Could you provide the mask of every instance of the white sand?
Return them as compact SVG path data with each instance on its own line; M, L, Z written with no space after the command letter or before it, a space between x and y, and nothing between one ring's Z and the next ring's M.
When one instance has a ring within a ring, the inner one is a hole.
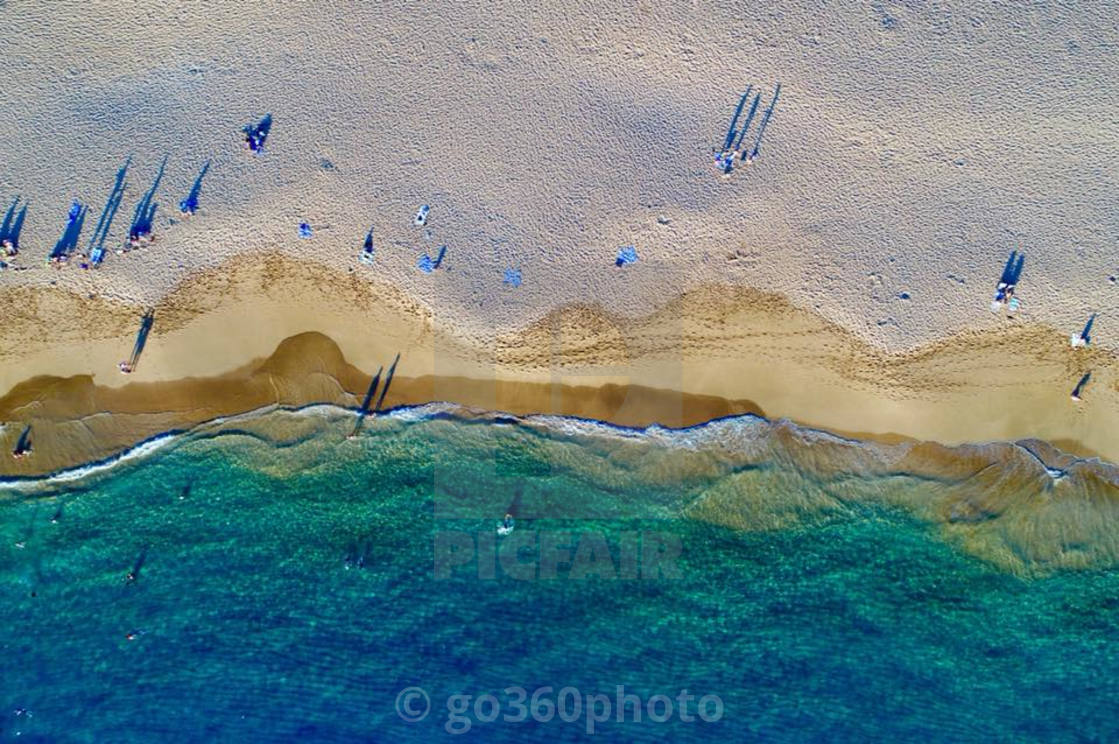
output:
M982 3L847 3L826 12L815 2L770 4L603 3L427 4L412 6L230 3L182 10L157 3L7 3L0 4L0 112L0 206L19 193L30 202L20 262L34 270L0 273L0 284L49 284L149 304L197 267L213 266L234 253L281 246L388 279L434 308L437 323L483 331L522 325L564 302L601 302L608 310L636 315L695 284L724 281L775 290L887 348L908 347L958 329L1005 323L986 309L1008 251L1024 249L1023 316L1073 333L1097 310L1096 344L1119 347L1119 287L1107 279L1119 271L1119 213L1114 209L1119 163L1119 7L1109 3L1022 8ZM72 198L91 205L81 245L85 247L122 160L135 156L111 242L122 240L134 207L167 152L172 157L160 193L156 246L127 256L110 255L99 272L47 269L42 261L61 234ZM767 101L777 80L784 87L757 162L725 180L717 176L710 156L746 83L762 86ZM167 225L205 159L214 159L202 191L201 213L186 224ZM276 119L264 156L254 157L240 148L240 126L268 112ZM368 225L376 225L377 261L371 270L355 260ZM415 260L447 243L446 271L422 275ZM642 261L617 270L612 259L622 244L635 244ZM526 283L517 291L500 284L506 265L520 266ZM429 239L410 220L423 202L432 204ZM315 226L311 241L295 237L301 219Z

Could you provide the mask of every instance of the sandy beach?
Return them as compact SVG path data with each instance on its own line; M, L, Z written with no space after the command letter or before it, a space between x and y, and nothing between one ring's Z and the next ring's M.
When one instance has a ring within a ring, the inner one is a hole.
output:
M0 462L3 475L42 472L110 453L156 432L263 405L326 401L356 406L371 373L403 356L387 406L443 399L497 411L567 413L634 425L681 425L747 411L857 436L959 443L1040 438L1076 455L1119 461L1116 437L1116 223L1112 202L1119 149L1113 136L1115 19L1107 9L870 6L822 11L812 4L746 11L639 3L610 9L432 7L421 24L407 8L325 6L322 13L223 6L196 13L149 5L146 23L122 24L111 6L4 6L0 38L50 38L51 59L24 51L11 57L0 129L0 205L19 195L30 206L18 256L0 276L0 419L6 448L31 421L38 445L32 457ZM151 245L88 270L44 265L76 198L95 221L121 164L129 163L121 210L108 233L114 247L166 155ZM782 88L757 160L721 177L711 163L739 96L749 83L769 99ZM1009 251L1027 255L1014 318L987 308ZM154 333L134 375L118 374L145 309L155 309ZM276 121L262 154L246 152L239 129L269 112ZM188 219L175 208L207 161L198 214ZM1092 347L1071 350L1068 338L1099 312ZM417 270L417 259L445 245L448 258L433 274ZM371 225L376 252L370 267L356 259ZM635 246L637 263L614 266L620 246ZM1087 372L1092 376L1078 405L1068 395ZM426 227L411 224L422 203L433 207ZM522 287L501 283L506 269L521 271Z
M1119 480L1119 3L906 1L711 3L706 0L201 3L0 0L0 618L0 741L431 741L469 732L486 741L730 741L1051 742L1118 741Z
M394 287L279 254L237 260L185 282L154 307L156 324L134 373L123 376L116 365L131 352L141 310L64 293L4 289L5 301L23 310L1 332L3 445L10 450L26 422L33 426L35 453L21 460L3 459L3 474L43 473L110 455L155 434L270 405L296 406L323 401L357 408L373 373L402 355L385 407L444 400L484 410L572 415L632 426L686 426L733 413L755 413L861 438L929 440L949 444L1042 439L1074 455L1119 461L1119 439L1112 424L1117 402L1115 351L1096 347L1073 349L1064 335L1037 325L1018 325L995 331L964 333L902 353L884 352L844 329L773 294L741 288L697 288L645 317L625 318L586 305L560 308L526 327L489 338L441 332L435 313ZM1079 404L1068 399L1072 384L1091 369L1092 385ZM112 323L61 325L55 318L108 318Z

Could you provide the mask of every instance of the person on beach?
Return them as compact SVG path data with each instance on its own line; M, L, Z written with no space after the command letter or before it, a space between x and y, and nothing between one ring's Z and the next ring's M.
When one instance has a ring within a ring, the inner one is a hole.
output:
M19 253L18 242L27 211L26 203L17 213L17 208L20 204L21 198L17 196L8 209L0 226L0 255L10 258L15 256Z
M148 311L142 318L141 325L132 353L129 359L118 364L118 367L122 374L129 374L134 371L145 346L147 338L154 322L154 311Z
M188 195L179 203L179 207L182 214L187 217L191 217L197 212L203 179L208 171L211 161L207 161L203 166L196 178Z
M144 246L155 242L155 237L151 230L147 228L135 228L130 230L126 246L126 250L138 249Z
M12 453L13 459L21 459L32 452L32 446L30 437L31 427L28 423L22 432Z
M1075 334L1070 337L1070 343L1073 348L1084 347L1088 346L1091 341L1091 331L1096 315L1094 312L1090 317L1082 331L1078 334Z
M367 265L372 265L374 261L375 253L373 238L373 230L371 227L365 239L359 258L360 262Z
M244 126L242 130L245 136L244 141L245 147L253 153L258 154L262 152L269 133L272 122L271 114L266 114L259 123L255 124L251 123Z
M1078 403L1082 401L1082 397L1081 396L1084 388L1091 378L1091 372L1089 371L1083 375L1072 392L1070 397L1073 401Z
M993 300L990 307L992 312L998 312L1001 307L1005 306L1012 313L1018 310L1020 303L1014 296L1016 286L1023 269L1025 256L1014 250L1010 255L998 282Z

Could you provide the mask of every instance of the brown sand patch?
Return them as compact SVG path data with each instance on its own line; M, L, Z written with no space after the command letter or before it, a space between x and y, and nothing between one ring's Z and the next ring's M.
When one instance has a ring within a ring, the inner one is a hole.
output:
M1071 349L1065 336L1040 325L1013 324L998 330L965 333L897 354L869 345L841 327L774 294L741 288L707 287L685 293L643 317L620 316L586 304L554 311L516 331L488 338L467 333L451 318L439 317L394 286L277 254L260 258L240 257L185 282L155 307L156 324L137 371L120 376L115 365L129 354L141 309L55 290L2 289L0 301L14 309L0 334L0 420L8 423L0 438L7 447L24 421L33 421L42 446L18 465L6 457L0 460L0 473L41 472L103 455L156 432L266 405L326 402L355 405L372 373L400 352L403 358L388 404L421 403L436 399L516 413L541 412L591 417L623 424L684 425L731 413L760 412L828 430L878 438L932 440L950 444L1032 438L1057 443L1063 450L1119 461L1119 439L1113 423L1119 405L1115 353L1102 348ZM54 454L46 451L47 433L39 427L73 419L73 444ZM1088 369L1094 376L1081 404L1068 400L1073 384Z

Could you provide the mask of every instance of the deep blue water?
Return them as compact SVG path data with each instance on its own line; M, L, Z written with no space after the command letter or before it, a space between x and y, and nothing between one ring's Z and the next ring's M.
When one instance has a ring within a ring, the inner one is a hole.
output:
M965 555L930 526L901 511L868 505L779 529L742 532L686 518L683 513L711 484L705 470L656 485L658 458L678 473L690 457L661 446L616 443L606 446L491 424L432 421L372 426L358 441L344 441L332 431L274 441L254 436L199 438L46 495L9 495L0 508L0 660L0 740L71 742L231 741L574 741L588 738L584 706L610 699L612 721L595 723L595 741L1119 741L1119 574L1105 569L1023 580ZM654 694L675 698L684 690L721 699L719 720L681 722L678 700L665 723L649 721L647 702ZM482 723L497 703L502 714L516 715L516 686L554 703L562 688L565 720ZM420 686L432 703L424 720L405 723L396 710L399 692ZM542 579L541 541L576 544L554 579ZM468 695L469 732L448 734L448 697ZM618 685L643 703L643 721L614 721ZM633 542L660 548L657 576L626 578L653 565L631 550ZM513 534L498 538L494 526L510 506L520 515ZM498 552L491 579L486 554L491 542ZM124 579L144 554L135 582Z

